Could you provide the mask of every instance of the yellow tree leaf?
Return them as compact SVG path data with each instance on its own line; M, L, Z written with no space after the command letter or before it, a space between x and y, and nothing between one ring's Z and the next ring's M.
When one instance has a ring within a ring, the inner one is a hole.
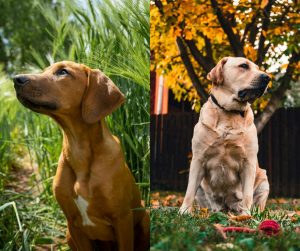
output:
M262 0L260 7L261 9L265 8L269 1L267 0Z
M191 40L193 37L193 33L191 31L187 30L186 32L185 30L185 37L187 40Z
M229 217L230 220L239 221L243 221L251 219L253 217L250 215L240 215L236 216L230 213L228 213Z
M222 33L220 33L218 32L215 37L215 38L217 42L217 43L221 43L222 41L222 37L223 37Z

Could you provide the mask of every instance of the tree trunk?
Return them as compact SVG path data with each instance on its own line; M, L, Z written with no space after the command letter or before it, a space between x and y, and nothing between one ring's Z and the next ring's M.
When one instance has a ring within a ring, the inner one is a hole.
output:
M277 97L270 100L270 101L268 105L265 109L262 114L261 114L255 119L255 123L257 130L257 134L259 134L275 112L280 106L281 104L281 99Z
M279 80L281 84L273 94L267 106L263 112L263 113L259 114L255 120L255 124L257 128L257 133L259 134L267 123L276 110L280 107L282 99L283 99L285 94L288 89L290 89L290 84L294 70L295 66L295 63L299 61L299 54L295 52L294 51L289 61L289 64L287 68L286 72L283 77Z
M208 98L208 94L207 93L201 84L199 79L189 58L188 54L187 49L183 41L180 37L177 37L176 40L180 53L181 58L184 64L190 78L194 87L195 87L198 93L201 98L202 103L204 103L206 102Z

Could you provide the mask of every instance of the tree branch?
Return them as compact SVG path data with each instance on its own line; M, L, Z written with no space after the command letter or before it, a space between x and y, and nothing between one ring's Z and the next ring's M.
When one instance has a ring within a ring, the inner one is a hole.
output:
M252 18L251 22L246 24L245 28L241 41L242 45L244 45L247 33L252 30L256 22L258 15L258 13L256 13ZM254 42L251 44L254 45Z
M202 86L200 82L198 77L195 72L192 64L188 56L188 53L185 45L183 41L180 37L177 37L176 40L180 53L181 58L183 62L194 87L195 87L198 93L201 97L201 99L203 102L203 103L207 101L208 97L208 95L204 88Z
M230 43L230 45L233 51L235 56L245 56L243 51L243 47L239 37L238 35L234 34L232 27L230 23L224 16L221 10L218 5L217 1L215 0L211 0L211 2L212 6L216 13L218 19L222 28L227 35Z
M161 1L159 0L155 0L154 2L156 6L159 10L162 15L163 13L163 5Z
M205 36L204 35L205 45L207 57L208 57L212 60L211 61L213 64L214 65L216 64L213 59L212 45L211 44L210 40Z
M265 49L264 45L266 38L263 33L263 31L267 31L269 27L270 23L270 15L272 6L275 1L273 0L269 0L268 4L265 7L263 11L263 15L264 15L262 23L262 27L260 36L259 41L257 54L257 58L255 63L260 66L261 64L264 60L266 54L264 53Z
M257 25L254 25L250 30L249 39L248 39L249 41L254 48L255 45L256 37L259 31L259 27L258 29Z
M188 46L190 50L191 53L200 66L208 73L210 72L210 71L214 66L215 65L214 62L211 62L211 59L202 55L200 51L198 49L194 41L192 40L185 40L185 42Z
M276 110L280 107L282 99L284 96L287 90L290 89L290 84L295 67L295 63L299 61L300 57L299 53L294 52L291 57L285 74L283 75L279 81L281 83L280 85L275 92L273 92L272 96L267 106L263 112L256 117L255 122L257 129L258 134L261 132L264 127Z

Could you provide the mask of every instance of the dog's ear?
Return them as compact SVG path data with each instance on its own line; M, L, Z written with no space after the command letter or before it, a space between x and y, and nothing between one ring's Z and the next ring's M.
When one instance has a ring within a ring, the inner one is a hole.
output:
M112 81L100 71L92 69L88 71L88 82L87 86L82 102L82 116L85 122L90 123L94 123L98 121L106 116L110 114L120 106L125 100L124 95Z
M224 79L223 74L223 67L226 62L227 62L228 58L229 57L223 57L214 68L208 73L207 78L207 79L212 81L214 83L212 84L218 85L222 84Z

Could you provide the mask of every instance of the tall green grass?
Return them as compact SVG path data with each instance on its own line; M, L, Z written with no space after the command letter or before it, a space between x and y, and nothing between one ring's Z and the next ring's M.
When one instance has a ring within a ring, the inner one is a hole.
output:
M59 208L53 198L51 187L52 180L59 155L61 146L61 133L58 127L47 117L35 114L21 106L16 99L11 81L6 78L2 75L0 82L0 102L1 106L0 115L0 171L1 175L0 184L0 205L10 202L16 203L21 221L24 227L22 233L17 224L17 219L11 207L1 208L0 213L0 250L17 250L21 247L25 250L36 245L44 243L54 243L55 239L64 234L65 223ZM15 180L11 177L13 173L17 173L24 169L33 169L37 168L23 185L21 180ZM19 187L17 192L12 186L12 183ZM21 186L27 184L27 188Z
M98 68L110 76L126 95L126 104L106 120L113 132L120 137L128 163L142 189L144 199L149 202L149 167L150 149L149 144L150 140L149 131L149 103L150 77L149 68L150 60L149 37L149 3L145 1L134 1L130 0L120 1L97 0L82 2L71 0L64 0L64 9L59 8L54 12L42 3L38 5L55 32L53 36L52 51L46 58L34 51L36 66L43 68L51 62L68 59L83 63L93 68Z
M127 0L123 1L93 0L87 1L65 0L56 2L57 8L50 9L45 5L38 2L36 7L38 11L43 13L55 32L51 34L51 47L47 55L43 55L31 48L34 61L29 62L21 69L15 69L16 74L24 70L28 72L37 71L44 68L53 62L63 60L71 60L83 63L93 68L99 68L109 76L120 88L126 96L126 103L106 120L111 129L121 140L127 161L141 189L143 198L148 206L149 200L149 160L150 156L149 115L149 15L149 4L146 0L142 1L135 1ZM13 209L9 207L0 210L0 250L35 249L37 245L59 243L64 235L65 227L65 220L52 195L51 186L61 148L61 132L57 125L49 118L43 115L36 114L24 108L17 102L11 82L5 75L1 73L0 80L0 206L8 202L15 202L24 231L20 233ZM12 174L25 167L35 169L26 184L30 186L22 192L17 192L9 186ZM63 251L67 246L63 244L56 248Z

